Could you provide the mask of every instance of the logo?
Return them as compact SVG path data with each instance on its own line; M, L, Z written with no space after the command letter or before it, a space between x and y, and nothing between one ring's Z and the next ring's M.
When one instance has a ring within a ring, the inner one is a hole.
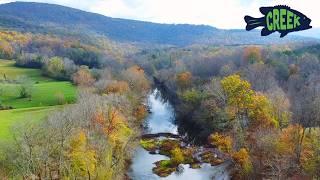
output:
M267 36L277 31L281 34L280 36L281 38L292 32L305 30L313 28L310 26L311 20L306 16L298 11L294 10L287 6L281 5L280 6L270 7L262 7L260 8L260 12L266 16L259 18L254 18L249 16L245 16L244 19L247 24L246 28L247 32L258 27L264 27L261 31L261 36Z

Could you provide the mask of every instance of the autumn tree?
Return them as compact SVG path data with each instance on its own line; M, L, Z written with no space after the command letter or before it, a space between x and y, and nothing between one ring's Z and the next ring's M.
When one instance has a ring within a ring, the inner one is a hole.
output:
M126 93L130 90L129 85L126 81L114 81L109 83L108 83L107 87L106 87L104 92L108 94L113 93L117 93L122 94Z
M140 121L144 119L147 115L147 107L145 105L141 104L142 105L138 105L138 108L137 106L133 114L137 120L141 120Z
M296 166L299 166L301 158L301 153L303 150L303 143L305 140L305 130L302 126L298 124L293 124L295 125L291 125L284 129L282 131L280 135L280 141L287 149L287 153L285 154L292 154L293 158L294 157L293 161Z
M202 97L201 98L201 93L198 91L194 89L190 89L192 90L187 90L181 93L181 96L184 101L189 103L192 104L198 104L200 101Z
M239 75L231 75L221 80L222 87L227 97L227 102L229 106L229 110L236 120L241 121L242 128L249 123L260 125L269 125L276 126L278 125L272 114L272 107L270 102L268 98L263 94L254 92L251 88L251 86L249 82L241 79ZM248 117L251 120L248 123Z
M248 110L248 115L250 119L250 122L251 126L258 127L258 126L263 127L277 127L279 126L278 121L274 118L273 114L273 110L270 102L265 95L264 95L260 93L256 93L252 98L252 102L251 106Z
M250 83L255 91L267 92L267 91L275 88L276 86L277 88L277 82L275 78L275 73L273 69L264 64L251 64L253 65L249 65L244 71L244 76Z
M298 146L296 154L297 156L297 160L299 163L300 159L301 153L303 149L303 144L307 129L315 128L320 126L320 115L319 111L320 103L320 93L319 82L320 78L316 75L317 76L310 76L307 82L308 82L296 95L294 98L293 107L293 122L298 124L302 127L301 133L297 131L296 130L297 134L300 138L300 140L296 142Z
M318 129L309 133L306 138L304 142L304 149L302 150L301 159L301 164L304 171L312 177L316 179L320 177L320 133Z
M239 151L232 153L232 157L234 160L240 176L243 178L245 178L249 176L253 171L253 164L252 164L248 150L244 148L241 148Z
M209 136L209 140L208 138L210 144L216 147L221 151L227 153L231 153L233 148L232 139L230 136L222 135L218 133L214 133Z
M261 48L257 46L250 46L245 48L243 54L243 58L247 63L251 64L258 63L262 63L263 61L262 62L262 57Z
M252 130L258 127L278 127L278 123L273 114L273 110L270 102L266 96L260 93L257 93L252 90L249 82L241 79L239 75L231 75L226 77L221 80L221 86L227 98L227 110L229 114L231 120L234 121L233 126L233 138L235 138L237 143L235 144L238 149L244 146L246 137L246 131L248 127Z
M137 92L144 92L148 91L150 87L149 82L145 74L144 70L140 67L136 65L129 68L122 72L122 76L124 80L126 80L129 84L130 89L131 89Z
M238 134L234 136L236 136L240 145L244 143L244 134L243 129L247 126L248 122L247 112L251 105L253 101L253 98L254 92L251 88L251 87L250 83L246 81L241 79L239 75L231 75L226 77L221 80L221 85L224 92L227 98L228 109L231 119L235 121L236 122L232 125L234 126L234 131Z
M97 164L96 153L88 144L88 142L86 134L82 131L81 131L71 140L70 145L70 149L69 156L72 169L73 172L75 176L75 178L79 176L81 177L85 177L89 179L93 179L93 174L95 173Z
M222 79L221 82L222 88L228 99L228 104L236 114L240 116L242 114L249 108L250 104L252 104L252 96L254 95L254 91L251 88L251 86L249 82L241 79L239 75L231 75Z
M191 83L192 78L192 74L190 72L186 71L187 72L183 72L178 74L177 75L176 77L178 86L183 89L183 88L187 88L192 82Z
M60 57L53 57L46 61L44 68L45 74L51 77L58 78L63 78L64 68L64 63L62 58Z
M291 114L292 114L290 110L291 104L289 99L285 93L281 88L276 88L267 92L267 95L271 102L273 117L279 122L279 126L281 129L287 127L291 118Z
M14 51L14 50L10 43L6 41L2 41L0 38L0 57L4 59L11 59L13 57Z
M87 66L81 66L75 74L73 74L72 79L75 84L79 86L88 86L93 85L94 81L95 83L95 79L92 75L90 71Z

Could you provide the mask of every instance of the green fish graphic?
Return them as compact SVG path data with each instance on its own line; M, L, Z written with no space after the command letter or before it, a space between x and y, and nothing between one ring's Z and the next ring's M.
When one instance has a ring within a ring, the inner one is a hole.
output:
M249 16L245 16L244 19L247 24L246 28L247 32L258 27L263 27L261 34L263 36L267 36L277 31L281 34L280 36L281 38L285 36L289 33L292 32L305 30L313 28L310 25L311 21L308 17L296 10L290 8L290 7L282 5L278 5L280 6L268 7L262 7L260 8L260 12L266 16L259 18L254 18Z

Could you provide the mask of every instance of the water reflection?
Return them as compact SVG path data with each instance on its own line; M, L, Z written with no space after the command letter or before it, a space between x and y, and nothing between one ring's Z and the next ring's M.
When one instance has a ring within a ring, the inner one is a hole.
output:
M149 96L148 100L151 110L152 113L150 114L145 122L145 125L147 133L154 133L167 132L176 134L177 132L177 127L174 123L174 111L171 105L168 101L163 103L162 98L160 93L158 90L154 90L154 92Z

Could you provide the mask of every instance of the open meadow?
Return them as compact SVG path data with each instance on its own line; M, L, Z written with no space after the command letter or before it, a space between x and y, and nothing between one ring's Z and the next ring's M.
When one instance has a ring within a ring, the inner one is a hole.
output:
M11 132L13 127L19 123L27 121L37 122L46 117L46 115L65 104L69 104L75 102L76 96L76 87L69 82L65 81L58 81L42 76L40 69L32 69L16 67L14 65L14 61L0 60L0 106L8 108L5 110L0 110L0 141L10 141L12 138ZM28 94L24 98L22 94L25 90Z

